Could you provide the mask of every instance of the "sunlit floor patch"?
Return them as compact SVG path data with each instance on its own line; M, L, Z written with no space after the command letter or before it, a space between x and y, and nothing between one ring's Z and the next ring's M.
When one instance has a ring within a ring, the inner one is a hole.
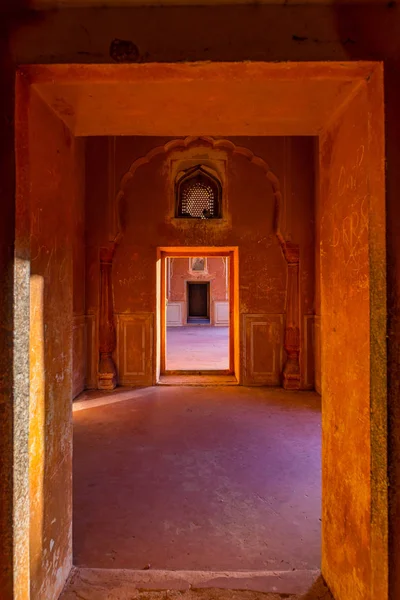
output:
M184 326L180 327L167 327L167 334L166 357L166 366L167 370L225 370L229 368L229 327L195 326Z

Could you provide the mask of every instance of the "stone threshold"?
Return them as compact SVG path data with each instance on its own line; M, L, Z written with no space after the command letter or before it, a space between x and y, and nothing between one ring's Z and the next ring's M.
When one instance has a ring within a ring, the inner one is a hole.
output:
M195 571L183 570L179 571L161 570L100 569L92 568L80 568L74 567L68 582L60 600L74 600L78 598L101 600L135 598L141 598L136 592L151 592L172 591L184 593L189 591L220 590L261 593L263 598L279 599L283 597L298 600L312 589L320 577L320 570L264 571ZM235 597L255 600L261 596L257 595ZM201 599L209 597L201 595Z
M156 385L185 386L217 386L238 385L237 379L234 375L214 374L212 375L199 372L198 374L169 374L161 375Z

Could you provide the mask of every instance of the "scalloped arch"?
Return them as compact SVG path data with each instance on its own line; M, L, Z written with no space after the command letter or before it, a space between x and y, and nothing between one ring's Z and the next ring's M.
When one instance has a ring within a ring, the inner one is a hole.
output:
M202 142L208 144L214 149L226 149L234 154L238 154L246 158L251 163L261 168L264 172L271 185L275 201L274 214L274 231L286 257L287 244L281 232L280 223L283 199L280 189L280 184L278 179L264 159L256 155L248 148L234 144L233 142L227 139L217 139L207 136L189 136L185 138L179 138L169 141L165 145L155 147L149 151L146 155L135 160L129 169L122 178L120 184L118 192L115 198L115 203L114 208L115 214L116 232L113 242L118 245L123 235L123 231L121 213L122 202L128 185L138 168L146 164L150 163L152 159L161 154L165 154L174 149L184 149L195 143Z

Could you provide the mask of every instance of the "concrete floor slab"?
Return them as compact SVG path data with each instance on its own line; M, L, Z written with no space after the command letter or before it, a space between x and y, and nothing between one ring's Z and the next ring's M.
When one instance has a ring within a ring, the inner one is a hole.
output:
M229 369L229 327L201 326L183 326L181 327L168 327L166 339L166 368L169 370L225 370Z
M114 394L107 394L108 404L83 407L84 401L79 402L80 410L74 413L74 564L87 567L140 569L149 564L152 569L217 571L226 570L315 570L320 566L320 509L321 493L320 470L320 400L318 394L287 392L279 389L231 387L157 387L120 393L125 399L115 402Z

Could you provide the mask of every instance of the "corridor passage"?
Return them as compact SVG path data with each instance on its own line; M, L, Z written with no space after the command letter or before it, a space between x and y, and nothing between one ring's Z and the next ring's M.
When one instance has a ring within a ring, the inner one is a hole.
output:
M151 569L220 570L268 570L317 569L320 565L320 515L321 489L320 472L321 452L320 397L312 392L295 393L272 388L160 386L133 390L122 388L114 393L84 392L74 404L74 565L91 567L142 569L149 565Z
M167 327L166 354L166 368L169 370L227 370L229 367L229 327L218 327L198 325L190 326L171 327Z

